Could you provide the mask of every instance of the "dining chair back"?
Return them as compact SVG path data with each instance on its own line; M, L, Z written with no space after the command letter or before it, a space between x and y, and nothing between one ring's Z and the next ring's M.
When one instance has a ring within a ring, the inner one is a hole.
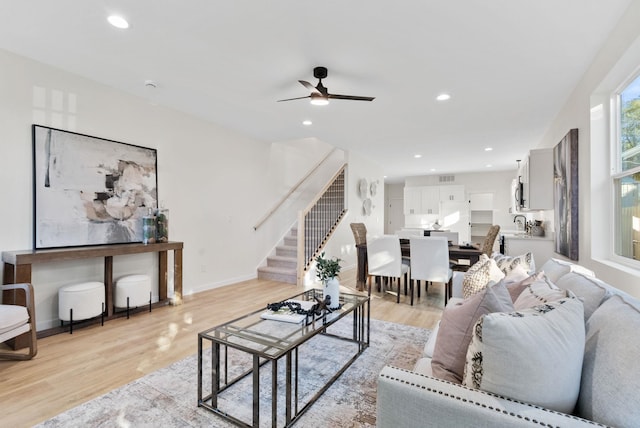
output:
M367 232L366 225L363 223L350 223L350 227L351 227L355 242L356 245L366 244L367 242L366 236Z
M482 252L490 258L492 254L495 241L500 230L500 225L492 225L489 230L484 240L483 244L481 248Z
M372 276L383 277L392 279L397 278L398 282L397 302L399 303L400 291L400 279L409 272L409 265L402 263L402 256L400 244L400 238L396 235L383 235L381 236L372 238L367 240L367 250L368 274ZM369 293L371 292L371 288L369 284ZM405 286L407 281L405 277Z
M415 237L410 239L411 269L410 268L411 290L411 302L413 305L413 280L418 281L418 298L420 295L420 281L443 283L446 287L452 277L452 271L450 267L448 241L446 237L436 236L428 237Z

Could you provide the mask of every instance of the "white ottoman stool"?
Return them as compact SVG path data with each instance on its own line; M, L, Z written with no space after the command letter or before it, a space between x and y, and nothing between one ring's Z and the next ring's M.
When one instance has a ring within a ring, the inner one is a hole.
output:
M64 321L70 322L70 333L72 334L74 321L84 320L99 316L102 316L101 321L104 325L105 296L105 287L103 282L88 282L84 283L76 284L61 287L58 292L59 302L59 317L63 326Z
M151 282L148 275L129 275L121 278L116 281L115 291L114 306L117 308L127 308L127 318L129 318L129 309L149 304L149 310L151 313Z

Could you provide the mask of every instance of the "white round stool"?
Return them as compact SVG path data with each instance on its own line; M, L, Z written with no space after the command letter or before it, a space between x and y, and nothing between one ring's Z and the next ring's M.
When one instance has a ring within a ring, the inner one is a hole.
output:
M105 298L105 287L103 282L86 282L61 287L58 292L59 308L59 317L61 321L61 326L67 320L70 324L70 333L72 334L74 321L84 320L99 316L102 316L101 324L104 324Z
M116 281L115 291L114 306L117 308L127 308L127 318L129 318L129 309L138 307L149 304L149 312L151 312L151 282L148 275L129 275L121 278Z

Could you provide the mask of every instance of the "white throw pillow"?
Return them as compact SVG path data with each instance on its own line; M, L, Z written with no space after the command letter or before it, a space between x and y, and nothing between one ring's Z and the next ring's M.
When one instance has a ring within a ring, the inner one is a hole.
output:
M490 258L485 255L483 255L488 261L489 262L489 266L490 282L495 283L497 283L506 277L504 273L497 265L497 264L494 259Z
M504 276L504 280L508 283L521 281L529 277L530 273L526 270L524 266L518 264L517 266ZM497 262L496 265L497 268Z
M528 253L518 256L508 256L498 253L494 253L492 257L496 262L498 267L507 275L514 269L519 265L525 269L527 273L531 274L535 272L535 263L533 255L530 251Z
M475 325L473 336L467 352L463 381L463 385L519 400L569 414L573 411L579 394L585 339L585 332L582 302L573 296L528 309L509 313L493 313L481 317Z

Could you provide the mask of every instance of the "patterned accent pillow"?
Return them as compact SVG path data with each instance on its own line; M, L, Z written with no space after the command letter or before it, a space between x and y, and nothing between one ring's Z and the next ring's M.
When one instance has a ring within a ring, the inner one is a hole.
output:
M567 297L567 291L561 290L552 283L543 275L538 275L535 280L525 287L514 302L514 306L516 310L529 308Z
M491 278L490 273L490 262L487 260L483 261L481 260L469 268L469 270L463 275L463 298L466 299L479 292L485 289Z
M535 272L535 263L533 255L531 252L518 256L513 257L504 255L499 253L494 253L492 257L496 262L499 268L507 275L518 266L522 266L529 273Z
M493 393L565 413L571 414L576 404L580 390L583 357L585 345L585 330L582 302L573 296L524 310L508 313L493 313L482 316L475 325L471 341L467 352L463 378L463 385Z
M538 272L519 281L515 281L511 280L509 276L505 277L504 281L505 285L511 296L513 302L515 302L523 291L532 284L537 281L544 279L544 272ZM517 270L521 268L517 268Z

